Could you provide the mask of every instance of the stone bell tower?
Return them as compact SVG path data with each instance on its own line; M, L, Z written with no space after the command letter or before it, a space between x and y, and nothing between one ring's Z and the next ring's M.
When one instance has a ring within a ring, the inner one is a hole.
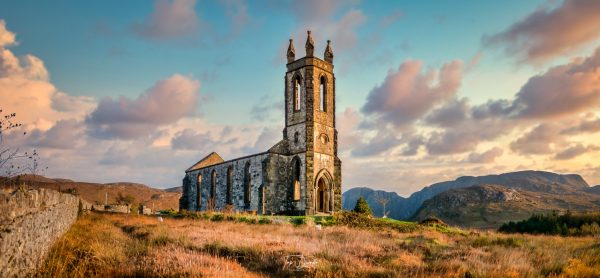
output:
M306 215L319 214L331 214L341 209L341 162L337 156L337 131L335 127L335 77L333 71L333 53L329 40L325 49L323 59L314 56L315 43L309 30L305 45L306 55L296 60L296 52L291 38L287 52L287 71L285 75L285 121L284 138L288 140L291 153L299 156L302 161L302 175L301 183L305 204L305 211Z

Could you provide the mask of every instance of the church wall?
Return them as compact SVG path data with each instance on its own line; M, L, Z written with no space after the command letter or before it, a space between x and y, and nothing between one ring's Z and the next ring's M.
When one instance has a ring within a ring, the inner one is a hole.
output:
M180 206L191 211L204 211L209 210L209 202L211 187L211 171L216 170L216 185L214 211L222 211L227 206L227 171L230 166L233 170L232 187L232 195L233 209L240 212L247 211L255 211L260 214L303 214L306 207L306 178L305 167L306 159L304 153L289 156L276 154L265 153L243 158L188 172L184 180L184 191ZM300 201L293 201L293 190L292 161L295 157L299 157L301 164L300 182L301 186ZM248 207L244 202L244 171L246 162L250 162L251 186L251 201ZM198 175L202 175L201 186L201 193L202 199L200 207L198 207L197 200L198 193L196 183Z
M306 207L306 190L305 167L305 155L303 154L289 156L281 155L271 155L266 159L264 168L267 173L264 175L267 179L267 186L265 190L265 214L283 214L294 215L303 214ZM297 156L301 164L300 171L300 200L296 201L293 200L293 183L294 179L293 174L293 160Z
M233 209L237 211L259 211L260 192L263 181L263 161L269 154L263 153L230 161L196 170L187 173L188 196L187 199L188 209L195 211L204 211L209 209L209 201L211 190L211 174L214 169L216 172L216 185L214 210L219 211L225 208L227 204L226 196L227 194L227 169L232 166L232 188L231 192ZM249 162L250 181L250 204L248 207L244 201L244 175L245 167L247 162ZM202 199L200 207L197 206L198 195L196 183L200 174L202 175L201 186L201 193Z
M306 129L304 123L293 125L287 127L287 129L288 139L290 143L289 146L291 153L297 153L302 152L306 150ZM296 131L298 134L298 143L295 143L296 136L295 138Z

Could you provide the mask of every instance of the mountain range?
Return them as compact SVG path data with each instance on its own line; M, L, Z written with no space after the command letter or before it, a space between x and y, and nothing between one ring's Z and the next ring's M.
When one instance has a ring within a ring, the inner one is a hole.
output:
M521 220L529 217L533 213L542 213L554 210L589 211L600 210L600 186L591 187L581 176L574 174L563 175L549 172L537 171L521 171L497 175L477 176L466 176L460 177L453 181L448 181L432 184L406 198L399 196L395 193L372 189L363 187L351 189L343 193L343 209L352 209L360 196L364 197L372 208L375 216L383 216L383 206L377 201L382 198L390 201L386 206L387 216L396 219L422 220L428 217L436 217L450 224L468 227L489 228L494 228L509 220Z

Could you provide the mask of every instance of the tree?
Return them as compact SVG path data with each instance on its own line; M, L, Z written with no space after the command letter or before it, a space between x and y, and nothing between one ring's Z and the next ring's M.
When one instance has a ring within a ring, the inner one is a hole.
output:
M382 214L382 218L387 218L387 215L388 211L386 210L386 206L389 202L390 201L389 199L382 196L376 199L379 204L382 205L383 209Z
M133 196L129 195L129 194L125 196L121 193L120 192L117 194L116 201L119 204L124 204L129 205L133 203L135 199Z
M23 125L16 121L16 113L9 113L4 116L2 108L0 110L0 174L10 178L17 176L26 172L29 172L34 175L39 174L39 164L40 160L37 151L34 149L33 151L21 153L19 148L11 148L10 146L6 146L4 140L4 135L11 130L19 128ZM23 132L22 136L24 136L28 133Z
M361 196L357 201L356 206L355 204L354 212L361 214L371 215L372 213L372 212L368 204L365 199Z

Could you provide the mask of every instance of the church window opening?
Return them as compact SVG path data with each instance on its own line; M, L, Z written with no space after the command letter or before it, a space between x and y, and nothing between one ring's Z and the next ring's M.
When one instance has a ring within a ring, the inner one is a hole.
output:
M217 177L216 172L214 169L211 174L211 199L214 199L216 194L216 182Z
M296 132L294 134L294 144L297 145L299 141L299 134L300 133Z
M300 159L296 158L293 164L294 169L293 170L294 175L293 190L293 200L295 201L299 201L301 197L300 186L300 180L301 168Z
M246 206L250 206L251 194L251 183L250 164L246 163L244 170L244 202Z
M324 76L323 75L320 79L320 110L326 112L327 110L327 82Z
M227 183L226 200L227 204L232 204L232 188L233 172L231 167L228 167L227 172L227 180L226 178Z
M197 194L197 204L198 210L201 207L202 201L201 187L202 179L202 175L198 175L197 182L197 186L196 190Z
M296 77L294 80L294 110L296 111L300 111L301 97L301 82L299 77Z

